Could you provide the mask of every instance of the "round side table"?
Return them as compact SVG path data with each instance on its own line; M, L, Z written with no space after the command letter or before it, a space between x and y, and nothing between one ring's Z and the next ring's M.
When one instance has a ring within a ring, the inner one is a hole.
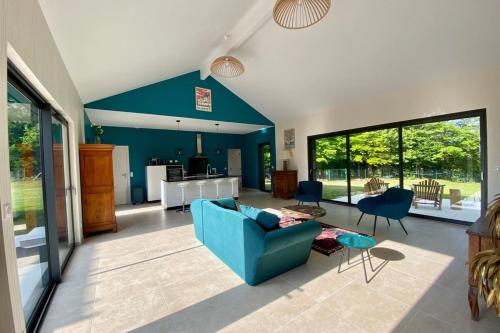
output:
M350 249L352 248L360 250L365 278L366 283L370 283L369 282L366 269L365 264L364 252L366 252L370 266L372 272L375 272L372 265L369 250L376 245L376 241L371 237L358 234L343 234L336 239L344 248L342 251L342 255L339 263L338 272L340 273L345 251L346 248L348 252L348 266L350 263Z

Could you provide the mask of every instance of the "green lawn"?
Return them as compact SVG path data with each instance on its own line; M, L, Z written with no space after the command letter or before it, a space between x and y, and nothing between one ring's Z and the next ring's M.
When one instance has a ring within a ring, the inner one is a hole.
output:
M449 199L449 189L460 189L461 191L462 197L467 197L479 192L480 192L480 182L455 182L446 180L436 179L440 184L445 185L444 189L443 198ZM323 181L323 199L334 199L340 197L347 196L347 181L342 181ZM363 194L364 185L368 180L364 179L351 179L352 193L355 194ZM423 179L405 179L405 188L410 188L410 184L416 184ZM386 179L385 181L389 183L391 187L399 185L399 179Z
M13 213L15 226L16 225L26 224L26 217L33 213L38 223L43 223L43 201L42 182L41 178L36 180L19 180L13 181L11 185L12 189Z

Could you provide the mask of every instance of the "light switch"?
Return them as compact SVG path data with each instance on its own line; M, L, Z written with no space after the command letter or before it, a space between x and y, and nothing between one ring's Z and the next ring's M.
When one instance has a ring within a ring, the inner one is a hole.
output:
M130 172L130 177L133 178L134 177L133 172Z

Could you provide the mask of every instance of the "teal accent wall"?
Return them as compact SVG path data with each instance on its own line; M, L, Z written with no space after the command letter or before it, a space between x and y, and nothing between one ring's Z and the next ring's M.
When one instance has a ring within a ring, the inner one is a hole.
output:
M210 76L205 80L200 80L200 71L196 71L143 87L85 104L86 108L139 113L173 116L221 121L274 126L274 123L265 117L243 100ZM211 89L212 95L212 112L203 112L195 110L195 90L196 86Z
M242 163L243 183L245 187L259 189L259 172L260 172L258 156L258 146L262 143L270 143L271 147L271 161L273 169L276 170L276 158L275 135L275 128L272 127L247 134L243 136L242 157Z
M131 181L131 186L140 186L146 189L145 169L147 159L152 158L157 158L171 160L177 159L187 170L188 166L188 159L196 154L196 132L149 129L142 129L115 127L104 127L104 134L101 139L101 143L129 146L130 171L135 174ZM243 187L259 189L258 144L267 142L271 143L272 164L275 168L276 162L274 128L270 128L243 135L207 133L202 133L202 139L203 155L208 157L211 166L217 168L218 172L227 174L227 149L241 149L243 181ZM175 155L178 147L183 149L185 155L179 156ZM221 154L216 153L217 147L221 150Z
M92 124L88 116L84 110L84 129L85 143L93 143L94 141L94 137L93 132L91 126Z
M149 129L140 129L116 127L104 127L104 134L101 139L101 143L129 146L129 151L130 171L134 173L134 177L131 180L131 186L141 186L146 189L145 170L146 163L149 158L157 158L171 160L177 160L184 165L185 169L188 170L188 159L196 154L196 132ZM231 134L202 133L202 141L203 155L208 157L211 166L217 168L217 172L227 174L227 149L241 149L243 142L243 136ZM181 156L176 155L177 148L182 148L185 154ZM218 147L221 151L220 155L216 153Z

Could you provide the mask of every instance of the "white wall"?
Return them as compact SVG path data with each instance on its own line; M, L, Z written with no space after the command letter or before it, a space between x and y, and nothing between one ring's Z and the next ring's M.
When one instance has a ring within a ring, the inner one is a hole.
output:
M484 108L487 110L488 172L488 185L489 197L500 192L500 172L495 168L500 165L500 151L498 147L500 143L500 68L494 68L486 71L473 73L466 73L423 83L418 85L408 84L389 95L379 96L367 96L364 100L344 105L339 105L328 111L294 119L285 119L276 120L276 143L277 151L283 148L283 130L289 128L295 128L296 136L296 147L293 152L294 157L290 164L298 170L300 180L308 179L307 142L307 136L399 121Z
M44 96L68 121L70 133L70 148L73 184L79 189L78 155L78 143L83 141L83 105L56 47L37 0L0 0L0 159L0 199L2 206L2 214L0 234L0 308L0 332L20 332L24 330L24 322L19 293L19 284L17 278L17 265L15 255L13 223L12 216L5 215L3 209L5 204L10 204L11 200L10 192L7 132L7 108L6 101L7 57L17 66L30 81ZM79 194L74 200L76 233L79 241L81 233Z

